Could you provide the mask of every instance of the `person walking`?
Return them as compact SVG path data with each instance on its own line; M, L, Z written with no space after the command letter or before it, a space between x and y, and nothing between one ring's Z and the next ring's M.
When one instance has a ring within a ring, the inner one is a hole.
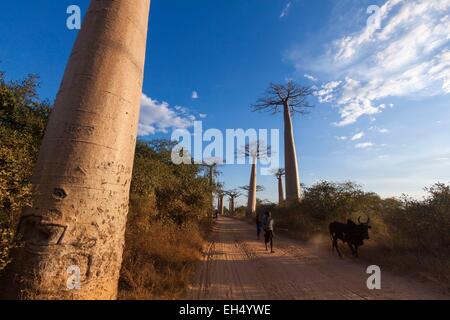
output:
M260 240L260 237L263 226L264 220L260 213L257 213L256 216L256 223L257 239Z
M264 235L265 241L266 251L268 251L268 247L270 243L270 253L274 253L273 247L273 243L274 231L273 233L274 227L274 220L270 211L265 213L266 219L265 217L264 231Z

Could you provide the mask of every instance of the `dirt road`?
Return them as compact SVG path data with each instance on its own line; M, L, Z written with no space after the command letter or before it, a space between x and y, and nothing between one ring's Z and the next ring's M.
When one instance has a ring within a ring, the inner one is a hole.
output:
M215 226L211 240L198 270L195 283L191 287L188 295L188 299L201 300L235 300L322 299L342 300L347 299L450 299L450 297L440 293L439 289L382 271L381 283L382 290L368 290L366 282L369 275L365 273L367 266L353 262L351 258L340 259L323 249L322 245L306 244L292 240L276 235L274 255L266 252L263 242L256 240L256 232L252 225L238 220L222 217Z

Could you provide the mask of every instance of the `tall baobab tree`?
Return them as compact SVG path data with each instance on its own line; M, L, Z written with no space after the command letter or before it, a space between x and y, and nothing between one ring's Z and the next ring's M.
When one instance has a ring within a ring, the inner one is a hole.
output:
M235 200L242 195L240 192L234 189L232 190L227 191L227 195L229 196L229 201L230 199L229 206L230 204L229 211L232 213L236 212L235 211Z
M285 170L281 168L274 172L274 176L277 178L278 184L278 190L279 206L285 205L284 204L284 199L283 182L283 178L285 175Z
M33 207L23 210L18 228L20 246L13 252L13 259L0 286L0 295L7 298L60 299L116 299L121 265L128 208L131 177L137 133L143 78L150 0L134 1L91 1L89 8L68 62L40 150L32 179L36 191L33 200ZM72 290L73 284L80 289ZM76 283L71 283L72 277Z
M257 192L261 192L265 190L265 189L263 186L259 185L255 185L254 187L249 185L245 186L240 187L240 189L246 191L248 196L248 199L252 198L252 201L251 206L252 204L251 210L249 215L249 209L247 205L247 216L249 216L256 213L256 196ZM250 195L250 193L253 193L253 196Z
M268 111L274 114L282 111L284 115L284 134L285 164L286 196L287 202L295 202L300 200L301 194L300 179L299 179L297 158L292 121L292 115L296 113L305 114L307 109L311 107L307 99L313 92L311 88L301 86L290 80L285 84L270 84L264 96L257 101L252 107L253 111Z
M259 141L258 141L244 145L244 149L240 151L241 156L245 156L246 158L250 158L252 164L251 169L250 181L248 193L248 201L246 213L247 216L252 216L256 214L256 204L257 182L257 161L261 158L268 156L271 152L271 148L264 145Z

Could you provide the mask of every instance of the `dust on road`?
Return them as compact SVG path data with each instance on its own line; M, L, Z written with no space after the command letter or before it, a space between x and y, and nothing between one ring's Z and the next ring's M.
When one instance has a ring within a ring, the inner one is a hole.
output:
M294 300L329 299L333 300L364 299L450 299L436 287L421 283L382 271L382 290L368 290L366 283L369 276L366 272L367 265L353 262L350 258L340 259L318 246L288 239L277 235L275 239L275 254L266 253L263 241L256 241L256 232L251 224L226 217L221 217L215 226L211 237L211 241L205 251L203 260L199 265L195 281L188 293L188 299L204 300Z

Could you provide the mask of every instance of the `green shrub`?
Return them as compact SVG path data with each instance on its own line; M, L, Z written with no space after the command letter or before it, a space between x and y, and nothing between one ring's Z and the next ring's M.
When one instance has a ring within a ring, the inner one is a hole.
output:
M39 101L36 91L38 79L34 76L30 76L21 82L9 82L5 81L3 73L0 72L0 193L0 271L4 268L9 260L9 252L11 248L15 225L21 210L30 204L32 191L30 179L35 161L37 157L40 143L44 132L46 123L50 110L46 101Z

